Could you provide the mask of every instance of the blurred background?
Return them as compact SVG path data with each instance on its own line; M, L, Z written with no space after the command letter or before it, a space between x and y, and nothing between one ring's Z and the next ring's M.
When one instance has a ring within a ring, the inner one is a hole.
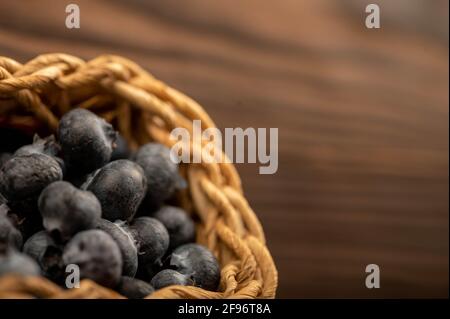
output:
M258 164L238 165L247 198L262 221L279 273L278 298L417 297L448 297L449 277L449 67L448 0L404 0L376 1L381 9L381 29L365 28L365 7L372 1L292 0L272 1L250 0L224 0L104 1L0 0L0 54L24 62L44 52L63 52L89 59L104 53L120 54L134 60L166 83L186 93L201 103L219 127L279 127L279 169L275 175L258 175ZM382 288L369 290L365 286L365 266L374 263L380 266ZM81 11L81 28L69 30L65 26L65 7L70 3L78 4Z

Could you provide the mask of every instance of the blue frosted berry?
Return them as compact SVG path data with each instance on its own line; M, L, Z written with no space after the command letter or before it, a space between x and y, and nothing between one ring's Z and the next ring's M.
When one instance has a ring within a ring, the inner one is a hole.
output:
M140 217L132 221L129 227L131 233L137 245L138 253L139 267L146 268L149 272L155 265L160 265L162 262L162 258L165 254L169 246L169 235L163 224L154 218L146 217Z
M147 185L145 176L141 167L137 164L128 160L117 160L106 165L95 173L92 177L88 178L87 182L81 187L94 193L101 203L102 209L102 217L111 221L119 220L128 220L132 218L136 212L146 193Z
M189 275L182 274L175 270L171 269L164 269L156 274L151 281L151 285L156 289L161 289L161 288L173 285L178 285L189 286L193 285L193 281Z
M145 199L145 204L151 209L158 208L163 202L171 197L177 189L184 188L186 185L184 181L179 174L178 169L178 165L170 159L170 149L161 144L153 143L148 143L139 148L139 149L135 155L135 160L144 170L147 181L147 195Z
M220 267L216 258L207 248L198 244L190 243L179 247L173 251L170 260L170 267L185 275L189 276L194 281L194 285L204 289L214 291L217 289L220 279Z
M62 149L63 159L69 170L75 170L79 172L90 172L101 167L110 161L111 155L115 146L115 142L117 133L110 124L90 111L83 109L74 109L63 116L60 121L58 131L58 138Z
M54 135L51 135L45 138L40 138L39 135L35 134L33 140L33 144L23 146L16 150L13 156L24 156L34 154L44 154L50 156L58 162L64 173L65 167L63 160L58 156L61 150L60 146L55 139Z
M96 229L83 231L74 236L68 243L64 249L63 256L63 261L65 265L74 264L78 266L80 270L80 274L81 278L87 278L107 287L115 287L120 281L122 270L122 259L120 249L113 239L106 232Z
M34 259L42 269L43 275L52 280L60 283L63 281L65 274L65 268L62 259L63 245L57 242L45 231L40 231L29 238L25 243L22 251Z
M56 141L54 135L51 135L45 138L41 138L36 133L33 139L33 143L29 145L25 145L21 147L15 151L14 156L21 156L39 153L40 154L45 154L53 157L58 155L61 149L59 145Z
M167 230L169 234L170 240L170 244L169 249L172 250L181 245L193 242L195 241L195 225L193 221L183 209L177 207L171 206L164 206L155 212L152 216L160 221L164 225Z
M15 156L5 163L0 170L0 193L9 201L20 201L32 198L36 198L46 186L55 181L61 180L63 175L62 170L58 162L48 155L35 153L24 156Z
M97 198L91 192L87 191L79 190L69 183L64 181L59 181L51 184L44 189L40 195L38 204L43 220L43 224L46 230L56 238L65 241L69 239L78 232L84 230L94 228L101 216L101 206Z
M97 228L102 230L109 234L114 240L117 244L121 252L122 256L123 264L123 268L122 275L125 276L134 277L136 273L138 266L138 256L136 244L125 222L120 221L112 222L105 219L100 219L97 224Z
M25 254L18 252L15 250L9 250L4 253L0 253L0 276L11 274L15 274L29 276L38 276L42 273L37 263L30 257Z
M130 299L141 299L149 295L154 292L154 288L148 283L142 280L135 278L124 276L121 279L119 284L117 288L117 291L124 296Z

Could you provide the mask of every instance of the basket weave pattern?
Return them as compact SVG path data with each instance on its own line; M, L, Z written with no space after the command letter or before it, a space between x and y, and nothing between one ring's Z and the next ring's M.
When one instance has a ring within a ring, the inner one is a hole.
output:
M45 128L49 132L55 132L60 117L72 108L79 107L91 110L115 125L133 149L150 141L156 141L171 147L175 142L169 138L172 128L181 127L192 132L192 120L201 120L202 130L216 126L200 105L190 98L155 78L132 61L118 56L105 55L86 62L76 57L64 54L47 54L39 56L25 64L0 55L0 124L32 130ZM207 291L196 287L170 286L156 291L147 298L274 298L277 285L277 271L272 258L266 246L263 230L259 221L243 195L240 179L232 163L207 163L203 161L199 164L182 164L180 170L190 184L188 190L179 194L179 201L185 209L197 215L197 241L211 249L218 258L222 268L219 292ZM122 296L89 280L83 280L79 289L64 290L42 277L3 276L0 280L0 297L19 298L123 298ZM190 143L191 155L196 153L203 157L200 144Z

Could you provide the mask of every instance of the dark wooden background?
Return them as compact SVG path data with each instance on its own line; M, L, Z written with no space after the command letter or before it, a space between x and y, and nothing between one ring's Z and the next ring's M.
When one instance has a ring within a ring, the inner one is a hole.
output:
M248 199L263 222L270 247L279 270L279 297L448 297L449 210L448 5L447 1L408 0L380 1L382 26L378 31L364 28L364 8L368 1L232 0L96 1L33 1L1 0L0 5L0 53L23 62L41 53L60 51L88 58L104 53L120 54L135 60L158 77L199 101L221 127L279 127L279 170L274 176L260 176L256 165L239 165ZM81 30L65 29L65 6L71 2L79 4L81 9ZM365 289L365 265L377 263L381 269L381 288L376 290Z

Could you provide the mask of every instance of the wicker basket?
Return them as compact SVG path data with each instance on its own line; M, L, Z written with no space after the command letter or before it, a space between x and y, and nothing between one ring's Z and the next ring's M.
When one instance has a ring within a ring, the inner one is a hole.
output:
M169 137L169 132L177 126L192 130L192 120L201 119L202 129L216 126L200 105L188 97L156 79L132 61L117 56L105 55L86 62L76 57L64 54L48 54L39 56L23 65L8 57L0 57L0 126L10 126L31 132L52 133L57 127L59 118L71 108L78 107L89 109L114 124L133 148L153 140L171 146L173 142ZM188 190L177 195L180 205L197 216L197 242L208 246L218 258L222 268L219 292L208 291L195 287L171 286L156 291L147 298L274 298L277 285L277 271L270 253L266 246L263 230L260 223L244 197L239 177L232 163L203 163L199 164L182 164L181 171L190 184ZM41 277L4 276L0 278L0 298L124 298L116 292L100 286L89 280L82 280L80 288L66 290ZM191 144L191 153L200 152L200 145Z

